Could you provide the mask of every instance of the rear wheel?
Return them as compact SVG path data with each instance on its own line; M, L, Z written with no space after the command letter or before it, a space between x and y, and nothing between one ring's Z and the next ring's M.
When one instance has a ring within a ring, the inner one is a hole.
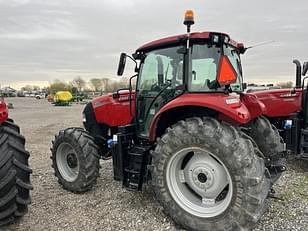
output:
M55 171L55 175L58 179L59 183L66 189L75 192L82 192L86 191L90 189L95 185L97 177L99 176L99 153L98 147L94 144L94 140L87 132L80 128L68 128L68 129L60 131L53 142L52 152L52 156L51 158L53 163L52 166Z
M188 229L199 230L235 230L252 228L261 216L265 209L265 201L270 188L270 182L266 175L266 170L263 159L257 156L258 149L238 131L234 127L221 123L211 118L189 118L176 124L160 139L153 153L153 161L154 169L152 173L154 190L165 211L179 224Z
M20 133L20 129L12 120L8 120L0 125L0 225L8 224L14 222L16 218L23 216L28 210L28 206L31 202L30 195L30 190L33 188L30 182L30 175L32 171L29 167L28 162L29 154L25 149L25 139Z

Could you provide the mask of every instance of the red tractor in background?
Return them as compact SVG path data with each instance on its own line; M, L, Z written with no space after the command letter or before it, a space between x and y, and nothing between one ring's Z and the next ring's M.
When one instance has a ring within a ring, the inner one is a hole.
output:
M296 84L294 88L290 89L267 90L253 93L265 106L267 110L264 115L280 130L281 136L285 139L287 150L291 153L296 154L298 158L308 160L308 127L307 129L308 121L308 83L305 87L305 81L308 77L306 76L308 69L308 62L304 63L302 68L301 64L297 59L292 62L296 64Z
M254 95L243 93L243 81L240 56L246 50L242 44L234 41L226 33L210 32L190 33L190 28L194 21L192 11L186 11L184 23L187 27L187 34L164 38L146 44L137 49L133 55L121 54L117 75L122 75L127 57L136 63L136 75L131 76L128 89L120 89L115 93L102 96L95 99L85 107L83 115L85 130L81 128L70 128L60 131L53 142L52 151L52 165L59 182L64 188L73 192L87 191L94 185L99 174L99 158L107 159L112 156L114 179L122 182L125 188L136 191L141 190L144 183L151 182L157 198L166 212L175 222L188 229L199 230L235 230L252 229L266 208L266 201L273 184L285 169L281 160L285 150L285 145L276 128L263 116L267 109ZM136 87L133 91L132 78L137 78Z
M32 188L30 181L30 175L32 171L29 167L28 162L29 154L25 149L25 138L20 133L20 129L14 122L14 121L8 118L8 109L2 97L0 100L0 225L4 225L12 223L18 218L24 215L28 210L28 206L31 202L30 195L30 191Z

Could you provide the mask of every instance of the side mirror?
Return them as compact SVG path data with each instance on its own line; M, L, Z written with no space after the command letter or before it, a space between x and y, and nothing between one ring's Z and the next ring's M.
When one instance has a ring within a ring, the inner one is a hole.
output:
M307 73L308 69L308 62L305 62L303 65L303 70L302 74L304 77Z
M118 76L122 76L123 74L126 62L126 57L128 56L124 53L121 53L118 67L117 74Z

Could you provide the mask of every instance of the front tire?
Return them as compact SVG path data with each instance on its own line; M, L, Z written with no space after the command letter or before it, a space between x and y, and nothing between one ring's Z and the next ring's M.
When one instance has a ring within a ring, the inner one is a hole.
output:
M153 154L153 161L154 169L152 173L153 179L153 186L158 199L166 212L177 223L190 230L231 230L252 229L265 210L265 201L270 188L270 181L266 176L266 170L263 159L257 156L258 149L234 127L220 123L216 119L206 118L191 118L179 122L167 130L158 143Z
M0 125L0 225L12 223L18 218L24 215L28 210L28 205L31 203L30 192L33 188L30 182L30 175L33 171L29 168L28 159L30 155L25 149L25 139L20 133L20 129L12 120L8 120Z
M252 121L249 126L250 127L247 133L256 143L266 158L268 158L272 160L277 160L281 158L281 154L285 151L285 144L282 138L279 133L278 129L273 125L270 122L266 117L262 116L260 116Z
M53 145L51 149L52 153L51 160L52 158L52 166L55 172L55 176L58 178L58 182L66 189L73 192L84 192L90 190L96 183L97 178L99 175L99 151L97 146L95 145L94 140L87 132L80 128L68 128L60 131L53 142Z
M272 166L284 166L285 164L284 151L285 153L285 144L282 138L279 133L278 129L273 125L270 122L266 117L260 116L252 121L249 125L249 127L246 133L253 139L263 154L265 158L266 167L270 170L271 173L272 183L274 183L281 177L281 172L277 172Z

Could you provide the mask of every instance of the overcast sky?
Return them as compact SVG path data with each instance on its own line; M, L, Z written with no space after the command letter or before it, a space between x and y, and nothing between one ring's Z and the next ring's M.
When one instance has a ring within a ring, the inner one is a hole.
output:
M274 39L275 43L249 50L242 58L244 69L245 80L249 82L268 82L293 80L295 71L292 61L295 57L302 61L308 60L308 0L291 1L287 0L272 1L266 0L251 1L243 0L196 0L192 1L176 0L52 0L0 0L0 84L5 85L18 86L28 83L38 83L42 84L55 79L70 80L77 76L85 78L102 77L116 78L116 71L119 54L123 52L131 53L142 44L161 37L184 33L183 16L186 9L193 9L195 13L195 24L192 31L222 31L227 33L235 40L243 43L247 46Z

